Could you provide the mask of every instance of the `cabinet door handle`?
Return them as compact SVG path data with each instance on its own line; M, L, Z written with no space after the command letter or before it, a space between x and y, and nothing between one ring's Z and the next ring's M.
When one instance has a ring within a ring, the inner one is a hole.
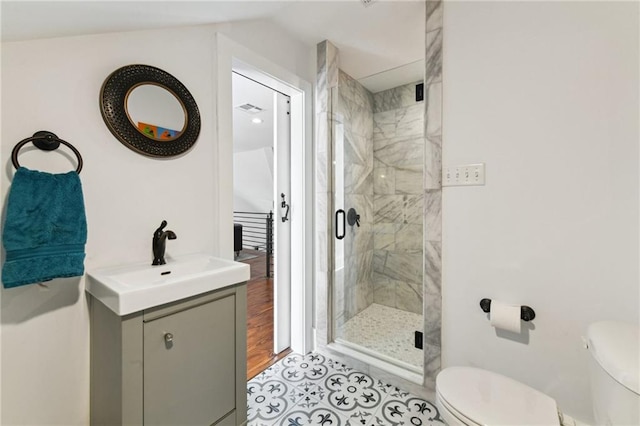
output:
M173 334L171 333L165 333L164 335L164 339L167 344L169 344L173 343Z

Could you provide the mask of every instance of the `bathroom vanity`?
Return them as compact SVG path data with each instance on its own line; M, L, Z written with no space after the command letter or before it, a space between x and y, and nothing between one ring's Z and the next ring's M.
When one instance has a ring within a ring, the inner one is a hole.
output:
M110 284L107 277L124 276L123 282L134 282L131 268L89 273L86 290L90 293L91 339L91 425L119 424L156 425L242 425L246 420L246 281L248 277L248 265L223 260L234 272L223 279L210 272L194 281L192 271L167 282L144 278L141 282L149 281L155 290L161 291L174 284L193 292L209 280L209 286L219 288L136 310L137 304L127 305L126 295L122 294L117 304L100 286ZM151 270L158 277L168 276L167 271L181 275L178 261L158 269L139 266ZM132 297L137 290L145 291L133 285Z

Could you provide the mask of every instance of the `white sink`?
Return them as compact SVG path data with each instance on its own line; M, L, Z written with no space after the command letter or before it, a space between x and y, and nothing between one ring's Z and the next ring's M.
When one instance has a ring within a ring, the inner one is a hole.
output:
M121 316L210 291L219 289L249 280L250 276L250 267L246 264L218 258L204 254L194 254L168 259L165 265L151 266L150 262L99 269L89 272L85 290Z

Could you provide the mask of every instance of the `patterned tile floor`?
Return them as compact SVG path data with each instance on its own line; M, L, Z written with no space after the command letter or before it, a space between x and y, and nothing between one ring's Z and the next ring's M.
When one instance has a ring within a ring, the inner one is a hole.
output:
M423 331L423 319L422 315L409 312L377 304L372 304L345 323L339 331L337 336L348 342L361 346L379 353L421 368L424 362L424 351L414 348L415 331Z
M292 426L314 425L333 426L348 426L445 425L434 404L387 384L316 353L306 355L292 354L258 375L247 383L248 413L248 426L269 426L273 425Z

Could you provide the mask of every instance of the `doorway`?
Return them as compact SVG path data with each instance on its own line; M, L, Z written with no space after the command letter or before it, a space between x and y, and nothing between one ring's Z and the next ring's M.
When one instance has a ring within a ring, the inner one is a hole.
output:
M291 167L290 158L290 97L234 71L232 78L233 126L234 259L251 265L251 278L247 284L247 379L251 378L290 353L291 255L290 210Z
M280 314L286 316L289 324L288 333L291 349L297 353L306 354L313 349L312 317L313 223L312 99L313 92L311 84L273 62L237 43L224 34L217 33L215 54L216 72L213 88L216 94L216 132L217 150L215 160L215 178L219 183L215 188L214 198L217 205L215 251L225 258L233 259L233 192L230 183L233 178L233 130L232 73L236 72L290 97L290 135L291 161L290 196L285 199L290 208L289 220L291 247L291 296L287 309L280 310ZM282 201L277 198L276 206ZM274 211L274 221L278 220Z

